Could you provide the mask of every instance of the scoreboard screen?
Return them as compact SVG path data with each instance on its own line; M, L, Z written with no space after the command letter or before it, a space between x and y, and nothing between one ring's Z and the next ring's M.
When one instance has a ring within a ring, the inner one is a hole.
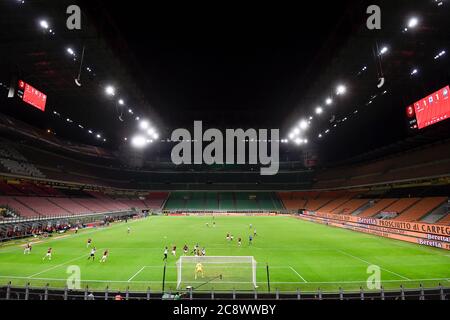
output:
M42 111L45 111L46 103L47 99L47 95L46 95L33 87L27 83L21 80L19 80L18 87L18 96L26 103Z
M413 129L422 129L434 124L450 118L450 87L447 86L416 102L412 105L407 107L406 111L410 126Z

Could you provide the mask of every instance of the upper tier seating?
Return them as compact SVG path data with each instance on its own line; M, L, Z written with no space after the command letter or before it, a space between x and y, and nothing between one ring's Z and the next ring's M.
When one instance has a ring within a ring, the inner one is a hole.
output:
M381 159L361 164L337 168L327 169L317 174L315 188L330 188L356 186L367 185L378 183L382 183L412 179L449 175L450 169L450 140L443 143L437 144L395 155Z
M20 153L9 145L5 143L0 143L0 161L1 165L5 168L11 173L23 176L29 176L43 178L45 177L43 173L31 163Z

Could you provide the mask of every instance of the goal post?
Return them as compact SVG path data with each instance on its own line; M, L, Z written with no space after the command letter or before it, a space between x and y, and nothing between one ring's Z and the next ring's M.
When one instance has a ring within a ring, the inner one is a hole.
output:
M253 256L181 256L177 262L177 289L190 287L194 290L199 289L208 290L212 289L223 290L237 289L235 290L252 290L257 288L256 277L256 267L257 263Z

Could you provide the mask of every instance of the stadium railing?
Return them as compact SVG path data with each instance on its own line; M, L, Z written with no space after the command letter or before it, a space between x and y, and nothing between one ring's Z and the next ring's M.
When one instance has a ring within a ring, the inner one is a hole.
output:
M124 291L110 290L107 286L103 291L92 290L88 287L77 290L72 290L67 288L61 289L52 288L48 285L44 287L32 287L28 284L22 287L13 286L9 283L0 287L0 300L162 300L214 300L218 299L237 300L348 300L441 300L449 300L450 293L450 289L440 285L434 288L424 288L423 286L413 289L406 289L401 286L396 290L384 290L382 286L378 291L367 291L362 288L358 291L346 291L342 289L336 292L329 292L323 291L319 288L314 292L303 292L299 290L292 292L282 292L277 289L273 292L267 293L255 292L223 291L204 291L200 292L188 291L167 292L153 291L149 288L145 291L131 291L127 289Z

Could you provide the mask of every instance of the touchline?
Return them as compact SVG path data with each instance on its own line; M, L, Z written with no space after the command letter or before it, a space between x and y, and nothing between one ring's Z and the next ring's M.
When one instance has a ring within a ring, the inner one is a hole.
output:
M242 129L226 129L224 134L219 129L211 128L203 132L203 126L202 121L194 121L194 131L191 137L191 132L187 129L180 128L173 131L171 137L171 141L177 143L173 148L171 152L171 160L175 165L188 164L200 165L205 164L209 165L218 164L261 164L260 175L277 175L279 168L279 129L248 129L245 131ZM209 142L204 147L203 142ZM270 130L270 138L268 136Z

